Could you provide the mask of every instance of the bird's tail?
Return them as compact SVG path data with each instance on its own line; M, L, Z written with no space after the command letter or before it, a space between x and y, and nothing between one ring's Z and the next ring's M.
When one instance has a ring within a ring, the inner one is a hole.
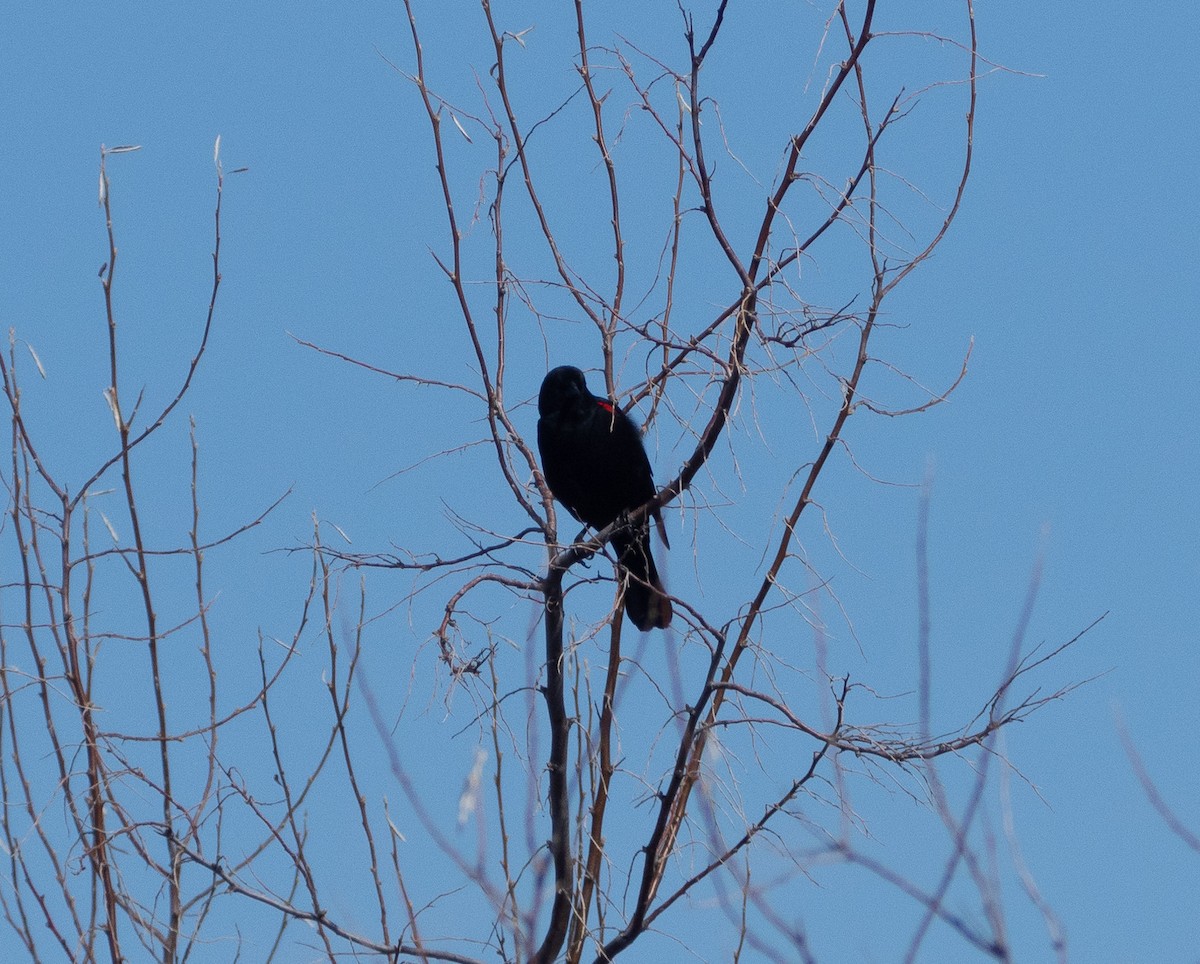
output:
M647 631L654 628L666 629L673 618L673 610L670 600L662 586L649 545L649 525L645 524L633 533L615 535L612 541L621 564L621 573L625 584L624 593L624 606L626 614L640 631Z

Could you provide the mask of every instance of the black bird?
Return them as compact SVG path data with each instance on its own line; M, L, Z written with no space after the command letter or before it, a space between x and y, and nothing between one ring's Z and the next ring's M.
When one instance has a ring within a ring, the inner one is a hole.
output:
M656 494L650 466L637 426L618 406L589 392L582 370L563 365L547 373L539 393L538 444L545 476L551 492L576 518L596 530L606 528L623 513L639 508ZM639 631L667 627L673 616L672 606L662 587L649 545L649 519L618 530L611 539L625 583L624 605L626 613ZM658 509L652 513L666 542Z

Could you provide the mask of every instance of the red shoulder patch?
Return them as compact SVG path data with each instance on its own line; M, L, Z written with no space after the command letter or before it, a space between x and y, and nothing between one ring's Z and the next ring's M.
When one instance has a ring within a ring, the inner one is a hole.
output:
M597 399L597 405L602 409L608 413L612 414L614 410L613 405L606 401Z

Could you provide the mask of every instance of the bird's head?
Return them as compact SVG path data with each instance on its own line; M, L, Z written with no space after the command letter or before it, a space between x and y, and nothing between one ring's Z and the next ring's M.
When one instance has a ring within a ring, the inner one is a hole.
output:
M553 369L546 375L540 390L538 404L539 416L545 416L578 408L583 401L591 397L584 374L580 369L572 366L561 366Z

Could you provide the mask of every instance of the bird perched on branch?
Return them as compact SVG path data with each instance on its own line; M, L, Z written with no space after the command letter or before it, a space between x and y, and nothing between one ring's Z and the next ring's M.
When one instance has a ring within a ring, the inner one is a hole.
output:
M583 371L573 366L560 366L547 373L539 393L538 443L545 477L552 493L577 519L598 531L648 502L656 494L650 466L637 426L618 406L589 392ZM649 545L649 518L616 530L611 539L625 586L624 609L639 631L668 627L673 615L671 603L662 586ZM658 508L652 515L666 544L666 536Z

